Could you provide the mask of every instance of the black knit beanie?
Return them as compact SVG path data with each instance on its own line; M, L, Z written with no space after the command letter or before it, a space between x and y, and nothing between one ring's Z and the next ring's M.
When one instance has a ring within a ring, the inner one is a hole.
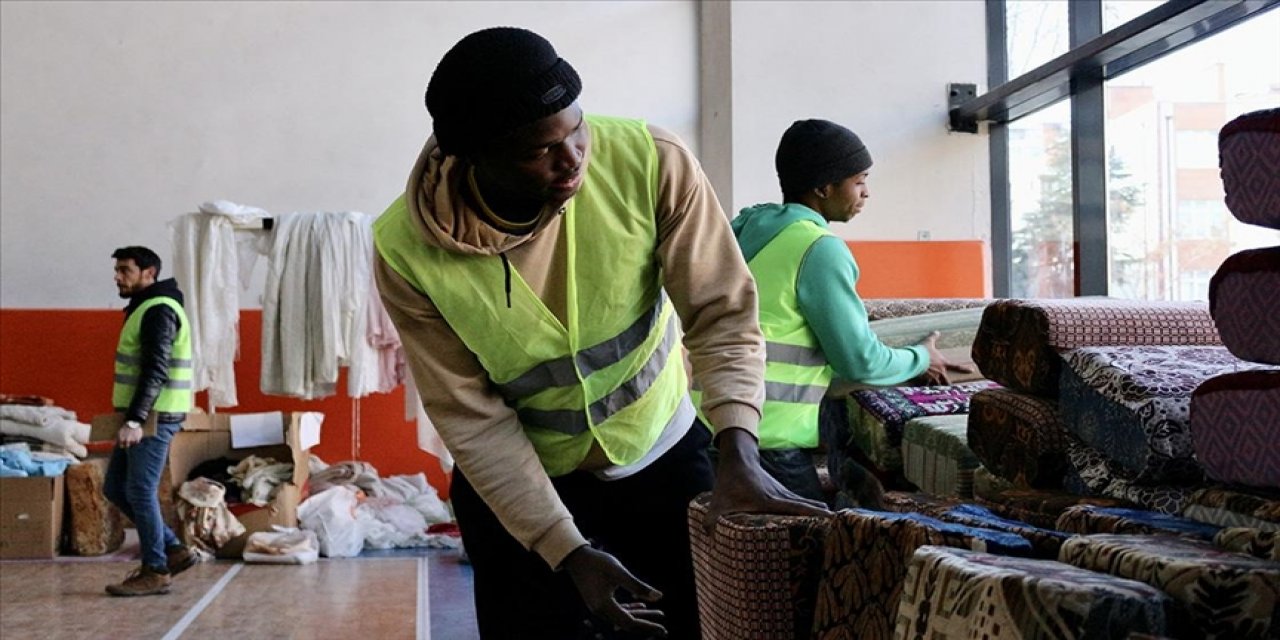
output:
M537 34L521 28L496 27L475 32L463 38L446 53L434 71L426 91L425 102L432 119L437 142L444 153L453 155L469 153L485 142L510 133L521 126L559 112L573 103L581 91L580 78L570 64L558 56L551 43Z
M775 164L783 195L798 195L808 190L836 182L865 171L873 164L868 150L856 134L841 125L825 120L812 119L795 121L782 136L775 157Z

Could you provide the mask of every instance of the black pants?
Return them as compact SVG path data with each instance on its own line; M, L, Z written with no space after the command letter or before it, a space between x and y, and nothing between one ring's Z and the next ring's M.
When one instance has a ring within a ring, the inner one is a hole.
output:
M589 473L575 472L551 481L581 532L597 547L615 556L632 574L664 594L655 606L665 613L665 625L671 639L696 639L700 637L687 520L687 504L697 494L712 489L713 475L706 451L711 436L705 429L694 427L669 451L641 472L619 480L603 481ZM466 550L474 568L476 609L481 637L487 640L522 638L542 640L613 637L610 624L592 620L567 572L554 572L539 555L524 549L503 527L458 468L454 469L450 494Z

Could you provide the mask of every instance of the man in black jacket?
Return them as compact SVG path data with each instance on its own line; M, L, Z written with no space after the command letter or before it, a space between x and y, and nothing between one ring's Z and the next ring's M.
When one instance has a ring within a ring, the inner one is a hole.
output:
M107 586L107 592L118 597L168 593L172 576L191 567L197 560L164 522L159 508L158 489L171 441L192 405L192 342L190 327L182 307L183 297L174 279L156 281L162 264L158 256L147 247L133 246L115 250L115 282L120 296L129 300L115 358L113 405L123 418L105 479L104 494L136 525L141 549L141 566L122 582ZM154 423L154 436L148 433Z

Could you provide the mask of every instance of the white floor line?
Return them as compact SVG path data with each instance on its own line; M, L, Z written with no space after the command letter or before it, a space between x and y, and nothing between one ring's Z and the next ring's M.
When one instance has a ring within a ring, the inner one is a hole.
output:
M428 561L426 557L418 557L417 562L417 579L416 616L416 640L430 640L430 618L429 595Z
M161 640L176 640L220 593L230 581L245 566L241 563L237 563L220 578L210 589L169 631Z

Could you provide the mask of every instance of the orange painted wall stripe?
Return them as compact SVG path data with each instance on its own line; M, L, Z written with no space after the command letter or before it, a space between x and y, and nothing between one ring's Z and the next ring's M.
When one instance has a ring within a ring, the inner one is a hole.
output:
M860 267L860 275L857 287L860 297L867 298L986 298L992 296L990 253L985 242L978 240L959 240L955 241L845 241Z
M82 422L88 422L96 414L110 412L114 352L124 314L116 310L0 309L0 393L33 394L51 397L58 405L75 412ZM357 459L352 440L354 400L344 394L313 401L263 395L258 389L261 360L261 310L242 310L240 321L240 360L235 364L239 406L219 411L241 413L272 411L318 411L325 414L321 443L311 451L328 463ZM373 464L382 476L424 472L432 485L447 499L448 481L435 457L417 448L415 424L404 419L404 390L398 387L393 393L373 395L360 399L360 447L358 459ZM207 409L207 400L202 392L196 402ZM346 384L344 371L337 387L344 391Z

